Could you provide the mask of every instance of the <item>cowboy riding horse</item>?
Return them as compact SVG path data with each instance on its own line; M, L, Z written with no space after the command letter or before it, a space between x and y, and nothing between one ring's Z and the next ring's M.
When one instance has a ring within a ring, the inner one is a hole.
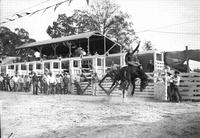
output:
M135 88L135 82L137 78L140 78L141 81L140 86L140 91L143 91L147 85L148 83L148 77L144 72L142 68L140 63L138 61L137 56L134 55L134 53L138 50L140 43L140 41L137 46L134 50L130 48L127 53L125 57L125 61L127 65L128 66L120 67L122 68L118 67L113 69L111 68L101 81L100 80L99 86L105 90L101 85L101 84L104 80L108 76L112 78L113 82L113 83L110 88L110 91L107 92L108 96L112 92L117 85L120 85L120 87L122 90L123 97L124 99L125 91L126 90L127 90L130 84L131 83L133 87L131 94L133 96ZM120 80L120 84L119 82Z

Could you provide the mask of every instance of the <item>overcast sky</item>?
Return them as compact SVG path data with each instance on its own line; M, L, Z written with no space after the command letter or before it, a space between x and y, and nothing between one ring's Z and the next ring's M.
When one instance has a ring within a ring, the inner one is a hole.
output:
M121 6L121 10L131 15L131 19L134 24L134 28L137 34L143 42L145 41L151 41L155 47L159 50L164 51L184 50L186 45L191 49L200 49L200 0L114 0ZM14 28L23 28L29 32L30 36L38 41L45 40L50 38L46 32L47 27L52 24L52 22L56 20L59 14L65 13L68 15L70 15L73 9L87 8L86 0L73 0L70 6L66 3L62 5L54 12L53 8L49 9L45 12L39 12L31 16L27 16L14 21L2 25L10 28L13 32ZM12 15L19 11L24 12L30 12L64 0L1 0L1 12L0 10L1 22L6 21L5 18L12 18ZM39 3L43 3L41 4L32 8L29 8Z

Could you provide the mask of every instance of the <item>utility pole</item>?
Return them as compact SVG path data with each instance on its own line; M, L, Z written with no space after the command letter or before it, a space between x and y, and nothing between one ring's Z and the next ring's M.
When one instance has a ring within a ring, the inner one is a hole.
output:
M189 57L188 46L186 46L186 57L187 69L188 74L190 72L189 63Z

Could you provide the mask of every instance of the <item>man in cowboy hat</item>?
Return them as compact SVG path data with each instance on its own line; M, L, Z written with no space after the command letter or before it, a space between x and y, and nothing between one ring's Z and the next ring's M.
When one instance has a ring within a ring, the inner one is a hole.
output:
M129 47L125 50L127 50L127 54L125 56L125 63L130 66L141 67L141 63L140 65L139 60L138 58L136 54L135 56L135 52L138 52L138 49L140 45L140 41L139 41L137 46L133 51L133 48L131 47Z
M172 78L173 82L173 90L175 98L176 103L177 102L181 102L182 100L182 98L179 91L180 79L179 73L180 72L176 71L175 70L174 75Z
M172 92L173 84L172 75L168 70L166 79L167 81L167 99L170 101L172 101Z
M132 46L131 48L130 46L127 50L127 54L125 56L125 62L129 67L130 71L131 70L134 68L138 68L139 70L140 75L144 75L145 74L142 68L142 66L139 62L139 60L137 56L136 54L135 56L135 52L139 50L138 49L140 45L140 41L139 40L137 47L133 50Z
M39 81L37 76L36 73L37 72L33 72L32 80L31 80L33 87L33 95L37 95L38 93L38 81Z

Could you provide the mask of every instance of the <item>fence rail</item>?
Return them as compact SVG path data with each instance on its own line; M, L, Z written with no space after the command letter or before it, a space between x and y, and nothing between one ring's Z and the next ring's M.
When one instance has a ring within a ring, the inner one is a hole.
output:
M154 96L154 83L149 83L145 90L142 93L140 90L140 82L138 82L140 81L136 82L136 84L134 96L136 97L149 98L153 98ZM88 88L87 86L88 84L88 82L79 82L78 87L76 86L78 85L74 85L74 90L73 88L74 94L77 94L80 89L83 90L87 87L87 88L85 91L83 94L88 95L92 95L92 83ZM109 90L112 84L112 80L107 78L101 85L107 90ZM112 95L121 95L122 93L122 92L119 87L118 85L111 94ZM97 88L97 95L106 95L105 91L99 86ZM130 89L128 94L129 95L130 95ZM131 89L133 87L129 88Z
M183 100L187 100L200 101L200 73L181 73L180 76L181 77L180 86L179 88L181 96L182 96ZM149 83L145 90L142 92L141 93L139 87L140 89L139 82L140 84L139 80L136 84L134 96L136 97L149 98L154 98L156 97L162 99L156 95L160 95L159 94L166 100L166 92L165 88L167 87L163 86L167 84L163 83L158 84L154 82ZM108 77L102 84L102 86L108 91L112 84L112 82ZM122 93L122 92L119 88L119 86L115 88L115 90L110 94L113 95L121 95ZM83 94L92 95L92 83ZM97 90L97 94L100 95L106 95L105 91L100 87L98 87ZM79 85L82 90L88 85L88 82L80 82ZM74 92L77 93L78 91L78 90L75 86L74 88ZM128 94L130 95L130 91ZM165 79L162 80L165 81ZM163 84L162 85L162 86L159 85ZM154 78L155 80L155 75Z
M180 88L180 93L184 101L185 100L199 100L200 102L200 73L181 73L180 75L181 77L180 86L179 90Z

